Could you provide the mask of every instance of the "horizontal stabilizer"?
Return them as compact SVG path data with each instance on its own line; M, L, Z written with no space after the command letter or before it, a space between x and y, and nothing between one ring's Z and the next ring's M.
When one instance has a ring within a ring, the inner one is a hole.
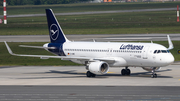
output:
M46 47L38 46L34 46L22 45L18 45L21 47L34 48L47 49L56 49L56 47Z

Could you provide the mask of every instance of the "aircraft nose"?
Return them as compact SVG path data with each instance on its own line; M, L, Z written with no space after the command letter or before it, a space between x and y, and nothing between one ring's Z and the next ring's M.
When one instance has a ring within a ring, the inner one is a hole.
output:
M174 56L171 54L169 54L166 58L166 63L169 64L170 64L174 62Z

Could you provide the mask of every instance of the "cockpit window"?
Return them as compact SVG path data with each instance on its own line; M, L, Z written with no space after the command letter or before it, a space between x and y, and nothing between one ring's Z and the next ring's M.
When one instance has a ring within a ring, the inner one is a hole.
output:
M167 51L165 50L161 50L162 53L167 53Z
M162 51L158 50L157 53L160 53Z
M153 52L156 53L158 51L156 50Z
M163 53L170 53L170 51L168 50L156 50L155 49L154 54Z

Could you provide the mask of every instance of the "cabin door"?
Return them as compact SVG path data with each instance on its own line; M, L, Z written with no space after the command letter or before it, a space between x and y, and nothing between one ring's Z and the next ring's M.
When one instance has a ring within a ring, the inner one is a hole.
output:
M147 46L143 49L142 54L142 58L144 59L148 59L148 54L149 46Z
M110 56L112 55L113 49L112 48L108 48L108 50L107 55Z

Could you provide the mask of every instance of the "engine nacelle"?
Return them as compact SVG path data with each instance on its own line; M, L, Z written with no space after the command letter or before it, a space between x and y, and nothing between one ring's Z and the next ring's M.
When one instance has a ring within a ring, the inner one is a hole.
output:
M109 65L105 62L101 61L97 61L95 62L91 62L88 67L88 69L91 73L98 74L106 74L109 70Z
M145 70L148 71L152 72L150 71L154 70L152 69L155 68L155 71L157 71L161 69L161 67L141 67Z

